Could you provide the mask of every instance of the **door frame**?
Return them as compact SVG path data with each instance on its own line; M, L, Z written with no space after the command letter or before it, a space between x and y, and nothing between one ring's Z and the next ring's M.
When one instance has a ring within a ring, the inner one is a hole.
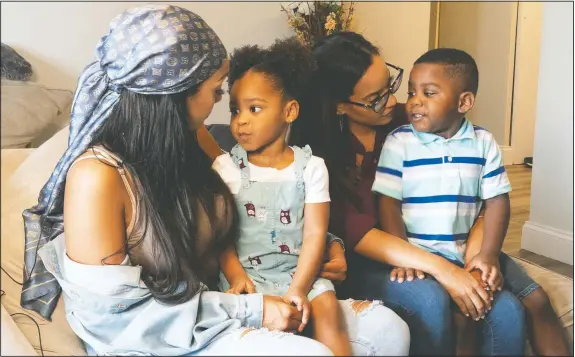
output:
M514 77L511 123L510 144L504 159L506 165L513 164L523 164L525 157L533 157L534 133L537 110L537 101L540 53L541 47L542 13L544 5L540 2L520 2L518 7Z

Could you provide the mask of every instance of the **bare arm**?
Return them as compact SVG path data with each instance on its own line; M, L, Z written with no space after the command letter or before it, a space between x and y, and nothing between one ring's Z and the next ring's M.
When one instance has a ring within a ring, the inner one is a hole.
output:
M390 234L403 239L403 240L407 240L406 232L401 210L401 201L385 195L381 195L379 198L379 219L382 230Z
M483 254L494 257L498 257L502 247L503 242L507 232L510 218L510 203L508 194L503 194L490 199L485 200L485 215L484 238L481 247L480 254Z
M301 292L307 295L318 274L321 265L323 261L329 217L329 202L321 203L306 203L305 208L304 223L303 242L295 274L289 290Z
M484 229L484 217L482 212L477 218L473 226L470 231L468 240L464 259L465 263L469 261L476 255L480 252L483 241Z
M105 264L119 264L125 259L125 252L122 251L126 237L126 218L131 216L125 213L132 210L126 189L117 170L96 160L84 160L73 166L68 173L67 177L64 202L66 248L68 257L77 262L90 265L101 265L103 259L107 258Z
M229 248L224 251L221 255L219 260L221 269L230 285L233 285L235 281L239 278L243 278L247 277L247 274L243 268L238 257L236 250L234 246L230 246Z
M205 126L203 125L196 131L199 145L211 160L213 162L216 158L222 154L222 151L219 145Z
M437 278L439 274L447 269L453 264L442 258L417 247L406 241L395 236L374 228L365 235L355 247L355 252L376 261L395 266L405 266L420 270Z
M503 194L490 199L485 200L485 218L478 217L469 237L465 256L466 270L471 271L478 268L481 272L481 280L489 285L491 291L501 290L503 283L503 277L500 270L499 261L499 255L501 251L502 244L506 234L510 216L509 199L508 194Z

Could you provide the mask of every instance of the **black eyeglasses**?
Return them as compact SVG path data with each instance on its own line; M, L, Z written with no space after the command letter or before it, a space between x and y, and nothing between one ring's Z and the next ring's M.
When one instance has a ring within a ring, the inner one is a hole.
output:
M399 88L401 84L404 70L402 68L398 67L386 62L386 65L398 71L398 74L393 80L387 91L386 91L378 96L369 104L360 103L352 101L345 101L347 103L373 110L375 113L379 113L385 108L389 98L389 94L394 94Z

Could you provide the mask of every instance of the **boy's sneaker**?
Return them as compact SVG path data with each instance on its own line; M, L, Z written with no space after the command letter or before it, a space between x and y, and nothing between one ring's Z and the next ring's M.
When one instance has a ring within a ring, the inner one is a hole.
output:
M526 157L524 160L524 164L527 166L532 168L533 166L533 157Z

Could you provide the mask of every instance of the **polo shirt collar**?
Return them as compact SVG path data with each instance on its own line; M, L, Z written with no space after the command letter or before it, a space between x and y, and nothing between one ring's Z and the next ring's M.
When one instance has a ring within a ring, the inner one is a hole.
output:
M410 127L415 137L416 137L424 144L428 144L435 141L457 141L467 139L476 139L475 131L473 126L470 121L464 118L461 126L457 133L450 139L446 139L438 135L430 133L420 132L416 131L410 123Z

